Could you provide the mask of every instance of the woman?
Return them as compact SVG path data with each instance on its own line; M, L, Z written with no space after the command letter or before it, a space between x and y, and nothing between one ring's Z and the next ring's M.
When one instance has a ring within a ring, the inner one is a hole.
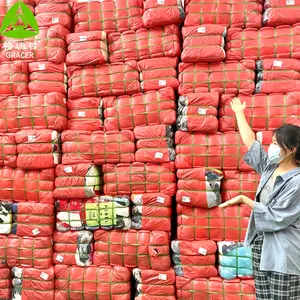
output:
M262 177L256 195L255 201L243 195L234 198L220 205L222 207L239 204L244 204L250 207L252 211L244 244L252 246L253 260L253 268L257 300L267 299L276 300L300 300L300 168L298 164L300 160L300 127L292 125L285 125L274 131L272 142L266 154L261 145L255 138L255 134L247 123L244 113L246 103L241 104L240 99L236 98L230 104L236 115L238 125L243 142L248 150L243 160L255 169Z

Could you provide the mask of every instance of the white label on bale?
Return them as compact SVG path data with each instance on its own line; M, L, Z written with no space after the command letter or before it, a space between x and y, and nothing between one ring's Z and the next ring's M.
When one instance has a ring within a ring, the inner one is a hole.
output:
M165 4L165 0L157 0L157 4L165 5L163 4Z
M40 277L44 280L48 280L49 276L47 273L43 272L40 274Z
M45 64L39 64L38 67L39 70L45 70L46 68Z
M85 117L86 115L86 113L81 111L78 112L78 117Z
M166 86L166 80L159 80L159 84L158 82L159 86Z
M295 5L295 0L286 0L286 5Z
M167 280L167 274L159 274L159 280L165 280L163 281Z
M59 18L57 17L53 18L52 19L52 24L60 23L59 22Z
M201 247L200 246L198 250L199 254L206 255L207 253L207 249Z
M183 196L182 198L182 202L187 203L191 202L190 201L190 197L186 196Z
M71 173L73 170L71 166L68 166L64 168L64 171L67 173Z
M203 27L199 27L197 31L199 32L197 33L206 33L206 27L205 27L201 26Z
M158 196L157 198L157 202L159 203L163 203L162 204L165 202L165 198L163 197Z
M39 234L40 232L38 228L36 228L32 230L33 235L35 236Z
M156 152L155 154L155 158L157 158L161 159L163 157L163 153L159 152Z
M276 59L273 63L273 66L278 67L282 67L282 61L278 61Z
M30 142L35 141L36 137L34 135L30 135L29 137L28 135L28 141Z
M85 36L80 36L79 38L80 42L87 41L87 37Z
M59 255L57 255L56 258L57 261L62 262L63 262L64 258L63 256Z
M199 108L198 110L198 114L205 115L207 113L208 109Z

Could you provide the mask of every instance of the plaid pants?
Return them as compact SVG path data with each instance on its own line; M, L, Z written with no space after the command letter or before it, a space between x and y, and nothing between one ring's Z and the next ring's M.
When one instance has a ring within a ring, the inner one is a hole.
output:
M260 271L260 264L261 254L263 242L263 235L258 235L254 240L252 252L253 256L253 272L255 281L256 293L256 300L265 300L263 299L272 300L300 300L300 276L268 271Z

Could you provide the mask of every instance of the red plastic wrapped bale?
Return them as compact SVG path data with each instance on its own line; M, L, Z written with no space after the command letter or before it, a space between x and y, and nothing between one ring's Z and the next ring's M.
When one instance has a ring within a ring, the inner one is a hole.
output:
M183 277L176 277L177 299L180 300L206 299L223 300L229 299L234 300L256 300L254 280L247 280L235 279L228 281L229 280L224 280L220 277L204 278L190 279Z
M13 217L12 234L16 234L17 236L40 237L44 237L51 236L52 238L54 223L54 207L53 205L38 203L29 203L24 202L20 203L15 203L12 205Z
M9 9L16 3L19 1L17 0L1 0L0 3L0 24L2 24L4 18ZM23 1L22 1L33 13L34 11L34 0L25 0Z
M99 65L104 64L108 62L107 41L107 36L105 31L92 31L90 32L72 33L68 35L66 39L68 46L68 53L66 57L66 63L68 66L92 65Z
M255 60L245 60L238 62L230 62L208 63L179 63L179 79L180 85L178 91L181 96L187 93L196 93L217 92L221 94L227 93L232 94L240 94L238 93L250 94L254 93L255 87Z
M253 29L249 28L245 29L232 28L228 29L226 45L226 59L235 61L245 59L255 59L253 60L272 58L291 58L300 59L300 53L299 47L300 43L300 24L293 26L280 26L275 28L271 27L266 27L259 29Z
M133 204L132 211L132 228L137 229L148 230L152 231L156 230L161 231L171 232L172 201L171 197L167 195L159 193L146 193L142 194L131 194L131 200Z
M254 171L250 172L228 171L223 171L224 177L222 181L221 190L221 195L222 203L232 199L237 196L244 195L254 200L255 198L257 189L260 181L260 176Z
M0 153L0 167L6 166L11 167L13 168L17 166L17 144L15 140L15 134L13 133L8 133L4 134L0 133L0 146L1 144Z
M83 231L77 231L59 232L55 231L53 235L54 246L53 259L52 258L53 264L76 265L81 267L85 267L90 266L93 262L93 242L92 244L93 237L93 233L89 231L81 230Z
M102 266L100 267L92 266L84 268L75 266L55 265L55 300L83 300L81 299L90 300L94 300L98 299L105 300L131 300L131 271L127 268L119 266L112 267L110 266Z
M69 3L53 3L53 1L48 1L48 3L46 3L38 4L35 8L35 17L39 27L50 27L58 24L64 27L69 30L71 30L72 20L72 12L71 7Z
M67 51L66 42L66 37L69 32L68 30L60 25L54 25L50 27L39 27L39 34L31 38L25 39L15 39L4 37L2 43L2 47L5 46L0 53L0 61L16 61L21 60L29 62L38 61L46 61L55 63L59 64L65 62L66 55ZM23 46L21 47L21 43Z
M114 130L120 130L127 129L132 130L137 126L143 126L163 124L168 125L173 125L176 121L176 100L174 90L171 88L164 88L157 91L152 91L141 94L137 94L132 96L126 95L116 98L111 97L103 99L104 109L104 126L107 131Z
M77 0L72 3L74 26L75 26L74 31L76 33L80 32L100 30L108 33L113 32L123 32L129 30L137 30L143 27L142 17L143 15L143 0L131 0L127 1L121 0L112 1L108 0L100 1L96 0L92 1L83 1Z
M25 169L40 169L53 168L61 162L61 157L60 134L56 131L48 129L38 130L32 129L30 130L21 130L15 134L15 138L17 145L18 158L17 159L17 167Z
M12 278L11 269L9 268L0 268L0 299L11 299L12 295Z
M20 61L15 62L4 62L0 63L0 100L1 102L5 101L3 97L12 96L20 96L28 93L29 74L28 67L28 63ZM3 107L3 105L0 106Z
M176 154L175 153L175 149L173 148L167 148L163 147L165 148L155 148L157 149L152 148L148 148L138 149L135 154L135 159L137 162L146 163L165 163L174 162Z
M34 0L36 6L42 4L48 4L50 1L50 0ZM58 3L56 4L65 3L69 3L72 1L70 0L51 0L51 2L52 3Z
M173 162L160 164L135 162L131 164L125 163L121 163L116 165L108 164L103 165L102 170L104 174L104 193L108 195L115 195L119 194L124 195L128 195L138 193L163 193L172 196L176 194L176 184L175 165Z
M270 145L272 143L272 139L274 135L274 132L272 131L264 131L260 132L257 132L256 135L257 140L262 144L266 145Z
M36 202L48 204L54 204L54 198L52 193L54 189L55 171L54 169L32 170L26 170L18 168L15 169L7 167L3 167L0 171L0 200L8 201L21 202Z
M103 119L102 102L102 98L81 98L74 100L68 99L67 105L68 109L68 116L67 129L72 130L84 130L93 132L94 131L103 131Z
M100 191L101 183L102 183L100 171L99 171L98 167L91 163L82 163L74 165L63 165L61 164L56 167L55 189L53 193L55 198L68 199L79 199L77 198L86 199L95 196L96 192Z
M181 51L180 30L177 25L168 25L170 26L159 27L151 29L140 29L136 31L127 31L123 33L115 32L108 35L108 42L109 44L108 49L110 54L109 57L111 63L118 62L123 62L133 60L139 61L139 60L162 57L179 57Z
M68 68L69 82L68 80L69 87L68 94L69 98L74 99L84 97L100 97L116 95L116 96L126 94L131 95L140 92L139 74L137 68L137 62L133 61L129 61L125 63L106 64L98 66L89 66L83 67L73 66Z
M48 129L62 131L65 129L67 122L67 116L66 99L64 95L59 93L49 93L47 94L24 95L19 97L9 97L2 99L0 97L0 132L16 132L22 129Z
M138 62L138 67L140 72L141 90L144 92L154 90L158 90L165 87L170 87L177 91L179 84L177 77L177 72L178 58L160 57L162 58L158 58L146 59Z
M136 149L135 144L135 140L133 132L129 130L124 130L119 132L115 131L102 132L100 131L92 133L92 146L93 162L97 165L107 164L126 163L130 163L135 161L135 151Z
M270 94L242 95L238 95L241 102L246 102L245 116L253 131L255 132L268 130L272 131L280 127L285 124L292 124L300 126L300 92L292 92L287 94L279 93ZM230 103L235 96L230 95L222 95L220 103L219 118L219 130L222 132L238 130L235 115L231 108Z
M207 278L219 275L218 274L218 271L215 265L216 263L216 258L217 246L215 242L211 240L201 241L193 241L175 240L171 242L171 247L173 252L172 257L174 264L174 269L177 276L183 276L187 278Z
M186 169L198 167L206 167L229 170L252 171L253 169L244 162L243 158L247 151L247 149L244 145L238 132L233 131L222 133L218 132L215 134L207 134L177 131L175 135L176 153L176 169ZM265 150L270 145L264 145Z
M30 75L29 77L30 81L28 87L30 94L42 93L46 93L57 92L65 95L67 92L67 69L65 63L57 64L50 62L33 62L29 64L29 71Z
M189 93L179 97L178 104L178 109L177 128L182 131L191 131L189 132L197 131L209 133L213 133L217 132L218 128L218 121L217 117L218 115L219 97L219 93Z
M225 39L227 33L227 29L225 26L217 25L206 25L204 26L191 26L182 28L183 42L183 50L181 54L181 60L186 63L209 62L215 62L222 61L225 57L225 49L224 51L225 42L224 37Z
M51 260L53 251L52 246L52 237L19 237L15 235L10 235L8 236L0 236L0 257L1 261L6 263L8 267L31 267L39 269L45 269L51 267Z
M175 271L171 268L166 271L146 270L135 268L133 270L133 274L136 284L136 294L134 300L176 300L175 282L176 278Z
M213 0L193 0L186 3L185 10L186 15L185 19L184 26L195 26L211 24L216 24L225 26L233 28L262 28L262 20L263 6L259 3L263 1L236 1L228 0L217 2Z
M177 169L177 176L178 180L177 185L178 191L177 189L176 199L177 203L188 206L207 208L218 206L221 202L221 195L220 193L221 181L223 177L223 173L218 170L210 168L195 168L191 169Z
M94 233L95 244L93 261L95 265L110 265L112 266L119 265L131 268L152 269L162 271L167 271L170 267L170 246L169 233L161 231L140 231L132 230L123 232L119 231L105 231L100 229Z
M192 241L196 240L197 241L206 240L210 239L216 241L230 240L231 241L240 242L244 241L251 212L251 210L248 206L242 205L231 206L224 209L218 207L210 209L183 206L177 203L177 237L179 240Z
M23 300L54 300L55 290L55 280L54 267L50 267L44 270L42 270L35 268L23 268L13 267L12 272L14 277L13 280L13 290L12 292L13 296L12 300L22 299Z

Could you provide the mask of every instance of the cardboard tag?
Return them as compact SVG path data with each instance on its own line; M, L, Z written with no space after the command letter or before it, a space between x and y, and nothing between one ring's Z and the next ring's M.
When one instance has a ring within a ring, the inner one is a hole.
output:
M200 247L199 246L198 252L199 254L206 255L207 253L207 249Z
M38 228L36 228L32 230L33 235L35 236L39 234L40 232Z
M71 173L73 170L71 166L68 166L64 168L64 171L67 173Z
M182 202L186 203L190 203L190 197L186 196L183 196L182 198Z
M40 275L40 277L44 280L48 280L49 276L47 273L42 272Z

